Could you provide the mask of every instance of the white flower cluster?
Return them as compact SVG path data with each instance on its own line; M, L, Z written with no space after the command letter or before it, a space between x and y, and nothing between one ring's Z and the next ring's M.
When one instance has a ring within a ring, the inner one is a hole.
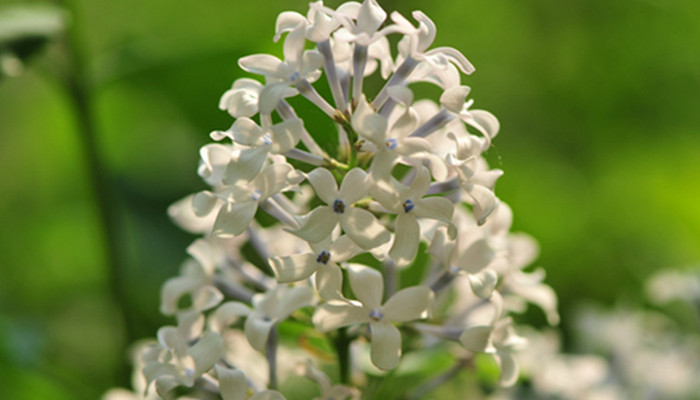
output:
M498 132L500 123L487 111L471 109L470 88L461 84L461 73L470 74L475 69L457 49L445 47L430 48L437 33L434 23L419 10L412 13L415 23L395 12L390 16L373 0L344 3L335 10L315 1L306 15L284 11L277 19L275 41L284 37L283 59L262 53L241 58L238 65L245 71L264 77L264 82L246 78L238 79L222 98L219 106L236 119L230 129L210 134L216 142L202 147L199 174L210 187L171 206L170 215L185 229L204 236L187 248L191 258L184 264L181 275L166 282L162 292L162 313L177 318L177 325L159 329L157 342L139 351L139 381L147 397L174 397L174 388L190 388L189 396L216 392L226 400L237 399L280 399L278 370L294 356L279 358L276 353L290 340L278 329L286 323L294 323L297 343L307 357L337 361L341 384L336 386L312 364L304 364L304 375L319 383L323 398L357 398L359 389L351 387L352 343L368 343L372 365L382 370L392 370L401 362L402 337L452 350L436 337L462 345L465 360L478 352L492 354L499 364L504 385L514 384L519 373L511 353L525 342L515 334L508 311L520 311L528 301L543 307L551 323L557 323L556 294L542 282L545 274L522 272L536 255L537 247L527 236L510 234L511 211L493 195L494 184L503 171L489 168L482 156ZM290 103L295 96L307 99L332 120L333 131L309 132ZM254 383L252 367L234 334L242 329L249 345L267 358L268 378ZM438 103L427 99L415 100L411 85L419 81L436 85L443 91ZM375 96L365 96L364 78L377 72L386 81ZM325 338L335 354L311 344L309 338ZM408 268L418 284L402 287L400 278ZM325 97L313 86L324 74L329 88ZM393 58L388 36L398 37L398 53Z

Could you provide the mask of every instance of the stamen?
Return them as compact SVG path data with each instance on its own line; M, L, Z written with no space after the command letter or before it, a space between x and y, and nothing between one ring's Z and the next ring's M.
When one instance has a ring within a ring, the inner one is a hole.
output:
M330 259L331 255L330 253L324 250L318 256L316 260L319 263L326 265Z
M385 142L386 147L391 150L395 149L397 147L398 143L396 139L390 138L392 139L387 139Z
M374 321L379 321L383 318L383 314L377 309L372 309L369 315L370 319L371 319Z
M403 203L403 207L406 214L407 213L411 211L415 206L415 204L412 200L408 199Z
M345 205L342 200L335 200L334 204L333 205L333 210L334 212L339 214L343 214L345 209Z

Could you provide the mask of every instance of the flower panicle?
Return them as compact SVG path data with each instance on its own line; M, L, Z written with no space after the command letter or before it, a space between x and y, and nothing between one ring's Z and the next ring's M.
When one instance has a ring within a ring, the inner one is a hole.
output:
M363 370L357 349L366 346L373 369L392 370L400 363L404 336L422 337L426 347L435 337L452 343L444 349L463 361L479 352L492 355L501 367L503 385L513 385L518 376L514 352L524 344L514 332L509 313L518 310L511 304L536 303L556 324L556 296L539 275L521 271L535 259L537 245L527 237L510 233L512 211L495 196L494 187L502 171L490 168L483 156L500 129L498 121L489 111L474 109L469 89L460 80L475 69L460 51L449 47L431 48L436 35L436 24L419 10L412 14L414 22L396 12L389 14L374 0L345 3L334 9L314 1L306 15L289 11L279 14L273 40L282 42L282 58L267 54L246 55L237 62L241 69L262 79L238 78L220 100L219 107L235 118L230 128L210 133L215 142L202 147L198 173L209 187L174 204L168 211L177 224L201 237L190 247L180 275L164 283L161 312L177 319L177 325L159 329L157 341L145 346L139 361L142 397L170 396L176 388L188 388L190 394L215 391L225 399L283 399L277 384L302 363L304 372L335 398L358 398L361 387L354 387L349 373ZM286 349L278 328L291 320L302 332L299 344L312 337L327 337L336 354L306 344L297 349ZM318 108L336 128L337 140L329 140L329 131L317 132L292 105ZM317 358L317 366L334 359L340 364L341 384L337 386L305 358ZM443 90L439 99L416 99L411 84L424 81ZM409 267L424 271L424 277L402 288L398 273ZM385 81L374 97L365 95L366 77L378 73ZM330 93L314 86L324 76ZM389 46L391 36L398 37L397 50Z

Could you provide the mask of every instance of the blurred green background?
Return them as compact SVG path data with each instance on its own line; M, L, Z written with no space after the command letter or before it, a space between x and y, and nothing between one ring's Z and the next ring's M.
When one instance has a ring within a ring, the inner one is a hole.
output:
M208 132L229 127L232 118L217 109L219 97L242 74L235 62L241 56L262 52L281 54L281 46L272 42L276 15L285 9L306 13L307 1L77 0L57 5L64 10L72 40L60 33L28 60L20 76L0 79L0 288L0 399L96 399L109 387L127 384L127 345L135 339L153 336L159 326L172 322L158 314L160 284L177 272L191 238L169 222L165 210L171 202L204 187L196 175L199 146L209 142ZM494 112L503 126L488 155L491 164L507 172L497 185L497 194L515 210L515 229L537 237L543 249L539 261L560 298L564 333L573 329L567 316L581 301L643 304L642 281L655 270L667 267L698 267L700 260L700 5L697 0L590 0L570 2L551 0L492 0L487 2L425 1L379 1L386 10L397 10L408 17L413 9L423 10L439 26L436 44L458 47L478 69L462 81L471 87L476 106ZM85 139L80 133L81 111L93 117L98 155L105 168L97 172L85 154ZM110 255L92 182L97 182L109 207L117 253ZM80 109L66 81L86 96ZM544 319L537 310L524 316L531 323L542 324ZM1 1L0 14L12 6L41 3ZM123 289L119 298L112 295L115 283ZM71 48L80 50L72 59Z

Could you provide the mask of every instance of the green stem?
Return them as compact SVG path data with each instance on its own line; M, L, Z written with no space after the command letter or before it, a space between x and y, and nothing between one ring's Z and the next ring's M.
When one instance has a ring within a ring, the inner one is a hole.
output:
M120 266L124 265L119 253L120 220L116 202L110 186L107 172L98 150L97 138L98 134L94 117L93 100L93 91L85 66L85 58L82 51L80 38L86 37L78 32L80 19L72 1L65 0L64 4L71 12L74 22L66 37L65 48L68 64L63 76L66 91L74 112L76 123L76 133L82 146L82 151L88 175L89 185L97 207L99 226L104 242L106 257L107 278L110 292L116 309L115 317L121 324L123 328L124 340L129 343L137 339L134 321L128 313L124 277L120 270ZM129 368L125 362L124 368Z
M351 361L350 352L350 345L352 340L347 333L347 328L343 327L338 330L338 334L334 342L335 348L337 353L339 369L340 381L343 384L349 384L350 378Z

